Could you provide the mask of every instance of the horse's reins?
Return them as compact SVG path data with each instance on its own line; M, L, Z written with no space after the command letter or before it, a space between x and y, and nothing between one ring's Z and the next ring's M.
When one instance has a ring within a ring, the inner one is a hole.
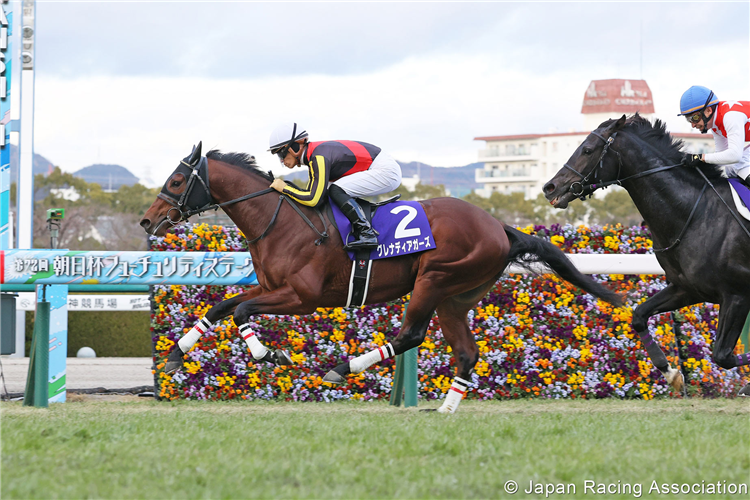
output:
M613 185L621 185L625 181L636 179L684 165L683 163L658 167L623 178L619 178L622 167L622 159L620 153L615 150L611 149L618 157L618 172L615 180L598 183L589 183L589 177L593 175L595 181L598 177L598 172L604 168L603 161L606 154L609 150L618 132L615 132L607 139L595 132L590 133L604 142L603 150L595 167L585 176L566 163L562 166L577 174L582 179L572 183L568 190L578 199L585 200L586 196L592 196L594 191ZM750 232L740 219L738 214L732 209L718 192L715 187L697 165L695 168L704 180L704 185L680 233L673 243L663 248L653 248L654 252L662 252L667 251L679 245L697 210L699 204L708 186L710 186L724 205L750 239ZM578 184L580 190L574 187Z
M164 220L154 232L163 224L167 222L174 225L196 214L201 214L209 210L217 210L222 207L277 191L271 187L218 204L213 201L208 185L208 163L206 157L201 157L191 164L182 160L180 163L191 170L185 190L179 198L166 190L166 184L157 197L172 205ZM284 199L316 233L320 238L314 242L317 247L329 236L325 230L326 224L320 210L316 208L315 210L323 225L323 232L320 232L312 222L287 195L281 194L272 219L260 236L248 241L248 244L252 244L264 238L269 232L275 223ZM187 207L187 201L196 183L195 179L199 180L204 191L203 196L208 201L198 208ZM174 209L179 213L179 219L172 219L170 215ZM201 172L205 164L205 182Z

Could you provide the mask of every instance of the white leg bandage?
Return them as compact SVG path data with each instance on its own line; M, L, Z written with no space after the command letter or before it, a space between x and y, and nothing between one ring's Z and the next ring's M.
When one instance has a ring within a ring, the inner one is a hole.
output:
M372 365L394 356L394 350L391 344L389 342L383 346L362 355L350 361L350 372L355 374L363 371Z
M437 411L443 413L455 413L460 403L463 398L470 383L458 377L455 377L451 387L448 392L443 404Z
M201 336L207 332L212 326L211 322L206 317L202 317L193 328L178 341L178 344L183 353L187 353L195 344Z
M261 344L256 334L252 330L250 324L244 324L239 327L240 334L247 344L251 352L253 357L257 360L263 359L268 351L268 348Z

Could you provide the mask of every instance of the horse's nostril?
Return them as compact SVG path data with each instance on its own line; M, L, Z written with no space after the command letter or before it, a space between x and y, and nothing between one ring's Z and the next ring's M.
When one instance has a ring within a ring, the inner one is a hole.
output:
M555 186L553 183L549 182L543 187L544 192L548 194L555 190Z
M151 223L149 219L148 219L145 218L140 221L140 225L145 229L147 229L150 227Z

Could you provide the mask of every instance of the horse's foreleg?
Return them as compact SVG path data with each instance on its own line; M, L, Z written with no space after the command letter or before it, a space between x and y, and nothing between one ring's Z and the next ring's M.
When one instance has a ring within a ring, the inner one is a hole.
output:
M170 374L182 367L184 355L197 343L198 339L218 321L228 316L234 312L238 305L257 296L261 293L260 287L253 287L253 288L223 301L209 309L204 317L199 320L188 333L182 336L172 350L165 365L165 372Z
M238 326L240 334L245 341L254 359L266 361L278 365L292 365L293 363L287 351L280 349L272 352L260 342L257 332L257 326L249 320L253 315L262 314L307 314L311 312L310 307L304 304L294 289L289 284L270 292L263 293L242 303L235 312L234 317L235 322Z
M669 284L666 288L655 295L636 308L633 314L632 326L637 333L655 367L660 370L668 382L676 392L681 392L684 386L684 378L680 370L673 368L669 363L664 352L648 331L648 319L653 315L678 309L696 303L697 299L691 296L687 291L678 288L673 284Z
M325 375L322 381L334 384L341 384L345 383L347 375L361 372L375 364L419 346L423 342L431 318L434 312L434 301L421 297L415 288L399 333L392 343L388 343L353 359L339 365Z

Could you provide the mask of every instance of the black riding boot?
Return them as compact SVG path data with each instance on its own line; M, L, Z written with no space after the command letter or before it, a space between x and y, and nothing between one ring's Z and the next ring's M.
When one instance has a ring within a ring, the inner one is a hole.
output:
M378 244L377 237L377 233L367 219L363 210L360 205L341 188L334 184L329 189L330 199L340 208L342 212L347 218L351 222L355 239L351 242L344 246L346 250L365 250L377 248Z

